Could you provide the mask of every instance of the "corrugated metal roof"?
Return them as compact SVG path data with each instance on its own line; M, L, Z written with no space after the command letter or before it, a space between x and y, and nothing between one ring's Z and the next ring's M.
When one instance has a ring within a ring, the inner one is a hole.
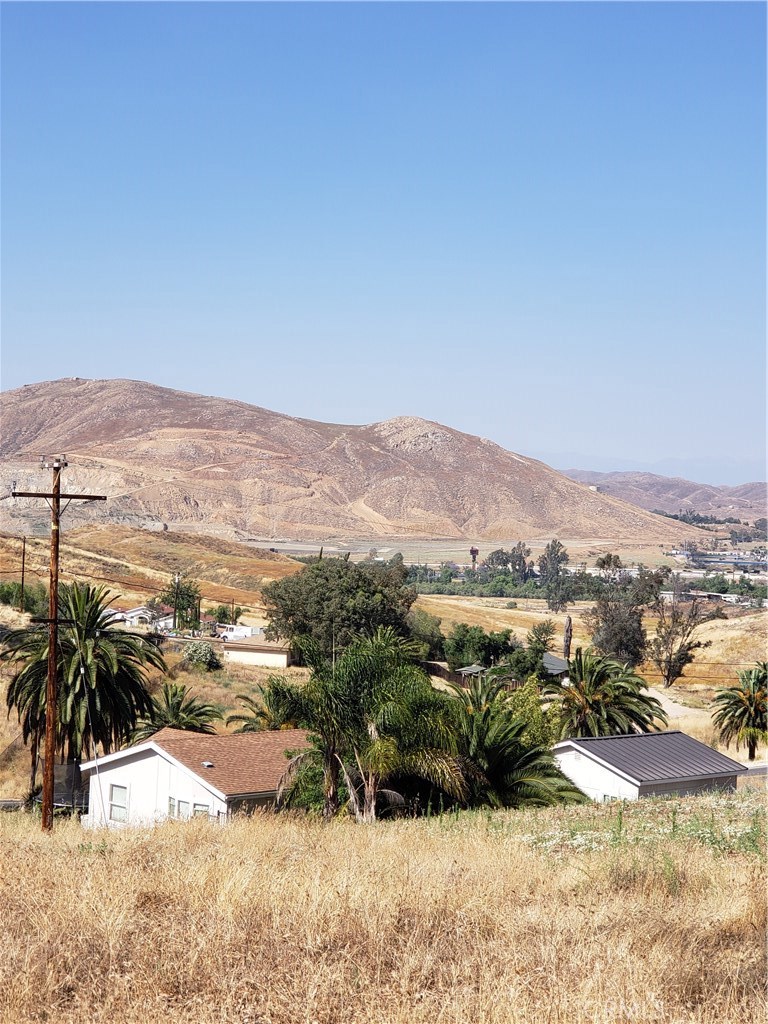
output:
M567 661L549 652L545 652L542 659L544 667L549 674L554 675L558 675L568 671L569 665Z
M748 770L737 762L680 731L591 738L572 738L556 745L555 751L571 744L584 753L594 756L638 783L646 783L738 774Z

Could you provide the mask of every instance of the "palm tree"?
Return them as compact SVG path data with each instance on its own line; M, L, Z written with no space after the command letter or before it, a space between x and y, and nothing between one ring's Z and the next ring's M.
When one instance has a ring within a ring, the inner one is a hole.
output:
M483 806L517 808L525 806L549 806L559 803L583 802L586 798L561 772L548 748L527 743L524 737L528 723L517 717L501 680L487 677L474 679L468 689L452 684L450 688L450 702L458 740L458 750L463 760L469 787L466 805L473 807Z
M543 693L559 705L559 738L599 736L657 731L668 719L659 701L644 691L646 683L626 665L596 654L593 650L577 648L574 658L569 661L569 681L544 684Z
M241 723L235 732L239 733L255 731L290 729L296 728L296 688L279 676L270 676L264 686L257 686L258 698L243 694L236 695L246 713L239 712L229 715L226 720L227 725Z
M288 786L300 765L313 761L322 763L324 818L333 817L339 810L339 782L343 774L352 808L358 821L375 821L379 801L403 802L401 796L387 784L396 778L417 775L460 795L465 787L459 764L447 748L451 740L444 716L444 705L421 670L411 662L416 647L396 634L391 628L381 627L370 637L359 637L331 662L315 644L303 643L302 652L313 671L304 690L295 690L295 718L314 737L314 746L293 758L285 780Z
M143 636L118 628L119 615L108 608L115 599L104 586L74 583L60 589L59 616L69 623L58 629L57 710L56 749L62 757L79 760L90 746L100 745L105 753L129 739L140 717L150 713L151 699L146 686L147 673L150 668L166 671L165 661L157 647ZM8 713L15 709L22 725L24 742L31 738L33 762L31 781L34 790L37 747L45 728L47 668L49 632L45 627L30 626L6 634L0 659L12 665L15 670L7 692Z
M749 761L755 760L758 742L768 742L768 662L758 662L753 669L740 672L738 686L720 689L714 699L715 711L712 722L718 729L721 738L729 747L731 740L735 739L737 752L742 741L747 745Z
M222 719L222 712L218 707L204 702L191 694L189 688L180 684L164 682L160 699L152 698L152 705L149 715L141 720L133 734L132 743L144 742L160 729L165 727L198 733L215 734L215 729L212 723Z
M349 756L342 766L352 808L358 821L367 822L376 821L378 802L403 803L402 795L391 786L399 779L419 778L460 799L466 795L467 787L460 761L456 755L455 744L444 697L435 691L425 673L411 661L416 645L402 639L390 627L381 627L369 638L363 638L346 652L344 668L354 689L354 726L348 735Z

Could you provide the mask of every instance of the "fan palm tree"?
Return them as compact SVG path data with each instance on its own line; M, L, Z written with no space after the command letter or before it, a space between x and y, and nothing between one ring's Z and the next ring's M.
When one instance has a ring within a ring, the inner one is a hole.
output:
M241 703L246 713L239 712L229 715L226 720L227 725L240 723L235 732L239 733L255 731L290 729L297 728L296 715L297 711L296 688L279 676L270 676L264 686L257 686L258 694L256 698L243 694L238 694L237 698Z
M527 743L524 737L528 722L517 717L509 702L503 681L485 676L474 680L468 688L450 684L450 703L458 741L458 751L462 758L469 787L466 805L473 807L483 806L517 808L525 806L549 806L560 803L583 802L586 798L561 772L548 748Z
M56 736L56 749L62 757L78 760L89 746L100 745L104 753L128 740L142 715L149 715L152 704L146 685L147 673L150 668L166 671L165 662L158 648L143 636L118 628L119 615L108 608L115 599L104 586L75 583L60 589L59 616L68 622L58 629ZM31 626L6 634L0 659L12 665L14 672L7 693L8 714L15 710L21 723L24 742L32 740L31 788L34 789L37 748L45 730L47 669L49 634L48 628Z
M737 752L741 742L746 743L749 761L755 760L758 742L768 742L768 662L758 662L754 668L739 673L737 686L719 689L714 699L715 710L712 723L718 728L720 737L728 747L735 738Z
M657 731L668 720L659 701L645 691L645 682L626 665L622 665L612 659L598 655L594 651L577 648L574 658L569 661L568 682L552 682L544 685L543 693L559 705L559 738L599 736Z
M189 688L180 684L164 682L160 698L152 698L152 705L149 715L141 720L133 734L133 743L144 742L160 729L166 727L186 731L209 734L215 733L213 722L223 719L222 712L218 707L204 702L191 694Z

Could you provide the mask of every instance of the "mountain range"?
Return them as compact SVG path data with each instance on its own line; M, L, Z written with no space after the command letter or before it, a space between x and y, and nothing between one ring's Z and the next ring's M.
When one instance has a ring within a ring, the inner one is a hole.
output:
M599 487L600 491L643 508L676 514L682 511L692 511L721 518L735 518L750 522L766 516L766 484L761 482L746 483L738 486L718 486L698 483L678 477L668 477L645 472L598 472L569 469L563 473L572 479L585 484Z
M89 518L145 527L197 528L236 537L310 539L400 537L500 540L560 537L667 544L692 535L692 529L568 478L539 461L508 451L491 441L410 415L362 426L323 423L285 415L237 401L182 392L139 381L70 378L25 386L2 394L3 491L47 489L50 478L38 465L39 454L67 454L66 491L107 494L106 505L78 505L70 511L80 521ZM0 501L0 524L6 528L20 518L43 521L47 513L44 503L30 499Z

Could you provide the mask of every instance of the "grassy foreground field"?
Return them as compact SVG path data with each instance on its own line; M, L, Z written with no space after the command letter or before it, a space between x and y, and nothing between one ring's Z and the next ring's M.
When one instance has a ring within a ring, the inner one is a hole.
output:
M219 827L204 822L170 823L151 831L85 832L74 822L59 823L52 837L41 836L36 820L21 814L0 815L2 929L0 967L0 1018L4 1022L224 1024L419 1024L682 1022L740 1024L765 1018L765 813L757 794L747 791L736 795L540 811L461 814L361 827L342 820L327 827L308 819L265 815Z

